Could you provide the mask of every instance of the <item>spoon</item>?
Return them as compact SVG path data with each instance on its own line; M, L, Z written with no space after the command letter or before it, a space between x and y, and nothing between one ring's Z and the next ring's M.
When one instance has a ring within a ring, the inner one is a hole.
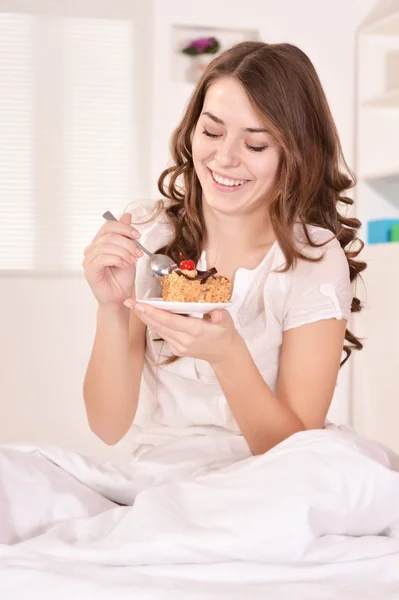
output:
M172 270L178 269L178 265L169 257L165 255L157 253L153 253L149 251L136 240L135 239L135 243L139 249L150 257L150 265L152 270L154 274L161 277L170 274ZM110 211L107 211L102 215L104 219L111 221L119 221Z

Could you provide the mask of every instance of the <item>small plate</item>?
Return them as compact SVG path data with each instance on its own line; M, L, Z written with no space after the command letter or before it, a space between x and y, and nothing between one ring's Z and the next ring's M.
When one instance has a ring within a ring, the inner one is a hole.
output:
M193 302L173 302L165 301L161 298L147 298L145 299L137 299L138 303L148 304L152 306L172 313L196 316L201 316L216 309L228 309L232 306L232 302L221 303Z

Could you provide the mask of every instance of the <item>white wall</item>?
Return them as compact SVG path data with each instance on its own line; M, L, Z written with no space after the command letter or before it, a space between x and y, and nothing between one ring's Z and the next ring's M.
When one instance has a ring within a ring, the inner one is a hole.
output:
M95 330L96 304L87 284L82 277L53 278L45 277L24 278L16 277L0 277L1 317L0 326L1 352L0 405L0 443L19 441L41 444L45 443L62 445L78 451L103 457L122 453L129 441L125 440L116 448L109 448L93 435L87 425L82 394L83 379Z
M5 277L0 274L1 315L0 320L0 362L1 366L0 389L0 443L21 440L37 443L55 443L100 456L125 456L130 442L124 439L119 448L107 448L91 434L86 423L82 400L81 387L94 333L95 319L95 304L85 283L81 277L51 279L43 277ZM172 24L259 28L263 40L274 42L286 41L297 44L308 54L318 70L328 96L348 161L353 164L354 94L354 31L373 4L375 0L336 0L329 2L322 0L281 0L277 3L270 0L247 0L243 2L223 0L202 0L198 3L185 0L153 0L153 27L142 32L144 39L153 40L153 70L148 50L142 54L147 74L151 74L152 92L150 97L146 88L136 90L141 96L143 115L142 133L152 147L151 155L147 156L147 145L143 148L152 185L150 193L157 197L156 182L168 159L169 136L177 122L191 88L186 84L177 84L170 81L170 58L169 45ZM332 414L333 419L340 422L347 421L349 397L349 368L342 375ZM151 3L146 0L146 12Z

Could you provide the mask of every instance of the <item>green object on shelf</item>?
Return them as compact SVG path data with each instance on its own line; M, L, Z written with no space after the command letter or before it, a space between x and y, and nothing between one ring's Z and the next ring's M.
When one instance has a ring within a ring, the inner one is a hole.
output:
M399 224L393 224L391 228L391 232L390 239L391 242L399 242Z

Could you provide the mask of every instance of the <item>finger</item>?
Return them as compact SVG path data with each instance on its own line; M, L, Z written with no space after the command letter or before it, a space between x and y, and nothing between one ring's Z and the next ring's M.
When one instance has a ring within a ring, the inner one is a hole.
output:
M142 322L159 335L163 339L173 339L176 343L180 338L180 336L185 335L178 331L171 329L166 326L161 324L156 320L150 318L147 314L134 310L135 314L139 317Z
M94 243L100 237L106 233L116 233L131 239L136 239L140 237L140 233L133 227L129 224L124 222L116 221L106 221L101 227L91 242Z
M92 245L86 255L86 257L90 263L96 256L103 254L109 254L116 255L121 257L128 262L132 261L132 262L136 263L137 257L129 252L126 248L116 244L106 243L99 243Z
M123 213L119 219L119 222L126 223L129 225L131 224L131 220L132 216L131 213Z
M135 310L138 315L144 315L153 322L172 330L193 335L200 335L203 329L203 324L201 319L174 314L164 310L155 308L151 306L137 303L135 305Z
M211 312L209 316L210 316L210 320L213 324L217 324L221 322L222 318L222 314L221 311L217 310L215 310Z
M121 256L105 254L96 256L90 263L85 258L82 264L85 269L91 270L93 269L97 271L104 267L114 267L125 268L132 267L132 264L125 261Z
M174 356L181 357L187 355L187 350L181 346L177 345L172 339L168 338L165 337L164 340L169 347L169 348Z
M142 252L136 245L134 239L129 239L122 235L108 232L99 237L91 246L102 245L100 244L109 243L114 244L126 249L130 253L135 256L139 257L144 256Z
M226 326L229 322L231 319L231 317L228 311L224 310L217 309L209 313L208 317L211 322L211 323L216 324L222 326Z
M97 256L106 254L119 256L127 262L132 264L136 264L138 257L134 255L124 248L115 244L102 243L104 244L98 244L93 246L92 250L88 253L86 257L89 263L93 261Z
M151 318L148 314L137 309L137 303L131 299L128 299L123 303L127 306L133 309L142 322L164 339L168 338L174 342L184 346L189 344L192 339L191 335L184 332L173 329L164 324L161 323L156 319Z
M83 252L84 257L88 257L93 255L98 254L98 249L100 249L111 246L116 246L122 248L126 252L136 258L139 258L143 256L143 253L132 243L130 244L128 239L124 237L116 234L104 234L95 242L86 247Z

